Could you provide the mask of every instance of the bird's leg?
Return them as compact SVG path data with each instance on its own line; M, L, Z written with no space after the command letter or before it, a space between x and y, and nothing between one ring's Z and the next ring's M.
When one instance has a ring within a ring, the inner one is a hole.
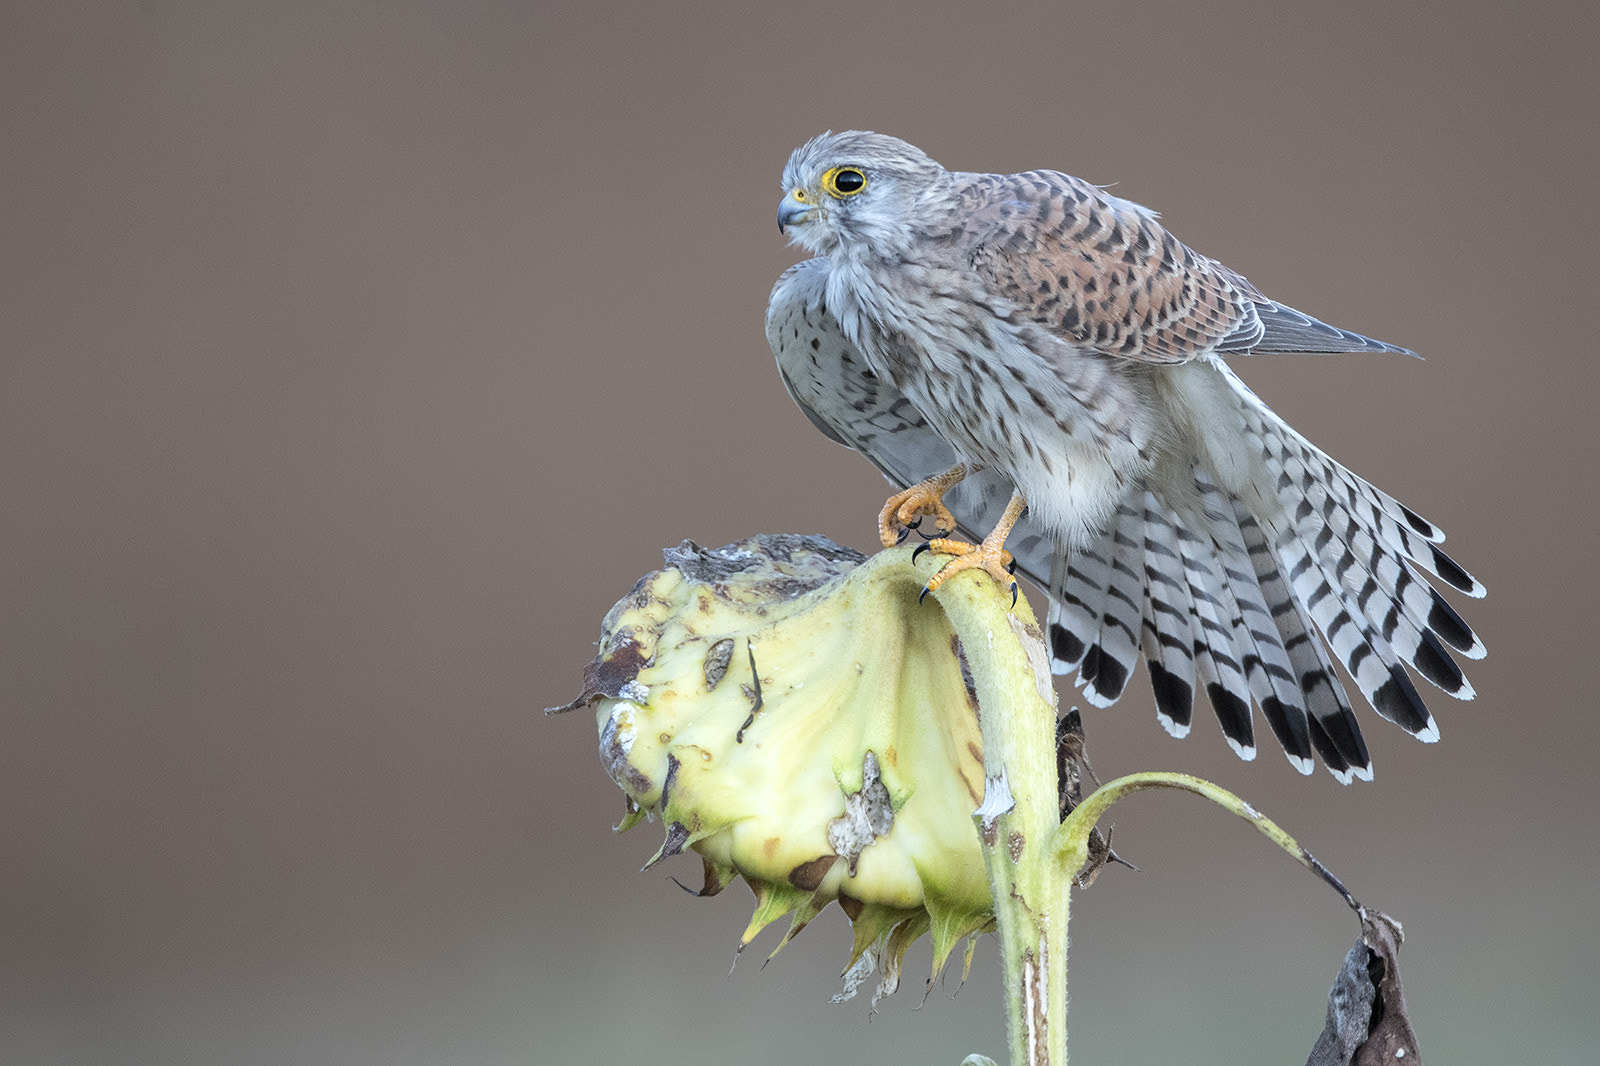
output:
M918 549L914 556L924 550L954 556L926 584L923 595L934 590L956 573L968 569L979 568L990 574L1004 587L1009 585L1014 603L1018 592L1018 585L1012 574L1014 563L1011 553L1004 549L1003 544L1026 507L1027 501L1020 491L1015 491L997 524L979 545L974 545L961 541L934 538Z
M941 501L945 492L977 469L965 463L958 463L951 468L890 497L881 511L879 518L880 540L885 547L892 547L904 538L905 532L917 525L924 516L933 516L940 534L947 534L956 530L957 522Z

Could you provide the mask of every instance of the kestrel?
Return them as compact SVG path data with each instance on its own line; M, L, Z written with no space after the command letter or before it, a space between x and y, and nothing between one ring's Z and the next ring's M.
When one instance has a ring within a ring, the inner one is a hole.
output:
M1163 726L1177 737L1189 732L1196 688L1205 690L1231 746L1245 759L1254 758L1253 702L1298 770L1310 774L1315 754L1343 782L1372 776L1370 757L1329 650L1377 712L1426 742L1438 739L1438 729L1403 664L1458 699L1475 694L1449 651L1479 659L1484 646L1421 572L1474 598L1485 589L1438 548L1444 534L1422 517L1336 463L1275 415L1229 368L1229 355L1305 352L1412 352L1331 326L1268 298L1242 276L1174 239L1152 211L1067 174L1042 170L1010 175L950 172L904 140L856 131L820 136L793 152L784 172L779 227L816 256L784 272L770 296L766 329L786 387L808 417L828 436L865 454L897 487L879 522L885 544L930 515L945 534L1000 519L979 545L935 539L933 549L956 556L934 580L975 565L1006 581L1008 561L1050 593L1049 638L1056 673L1074 672L1090 704L1108 706L1119 698L1142 650Z

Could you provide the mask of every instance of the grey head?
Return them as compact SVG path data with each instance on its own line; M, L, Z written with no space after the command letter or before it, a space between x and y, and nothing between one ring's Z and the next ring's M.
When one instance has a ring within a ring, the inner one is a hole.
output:
M937 201L947 175L946 170L916 147L898 138L866 131L846 131L818 136L793 152L783 172L784 197L778 212L779 230L815 254L832 255L860 250L887 257L902 253L915 239L914 223Z

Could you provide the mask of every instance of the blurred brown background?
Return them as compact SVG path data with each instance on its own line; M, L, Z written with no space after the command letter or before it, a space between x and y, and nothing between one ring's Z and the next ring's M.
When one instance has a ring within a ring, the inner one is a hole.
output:
M697 901L643 863L659 830L612 835L623 799L598 766L591 717L541 715L574 695L604 611L682 537L715 546L758 531L816 531L865 549L886 487L868 465L818 435L785 398L761 332L768 286L798 255L774 231L779 171L791 147L825 128L874 128L909 138L954 169L1064 168L1160 209L1177 234L1292 305L1425 353L1428 361L1354 356L1243 362L1250 383L1312 439L1440 524L1491 597L1459 605L1490 646L1471 705L1435 698L1444 741L1427 748L1367 714L1376 783L1299 778L1276 753L1238 763L1206 710L1181 744L1160 731L1143 688L1087 725L1100 770L1188 769L1235 788L1292 830L1367 900L1406 922L1406 987L1425 1053L1436 1063L1590 1062L1600 1035L1592 668L1596 489L1594 21L1590 4L1134 5L754 6L182 4L12 4L0 22L0 441L0 1061L22 1063L956 1062L970 1050L1004 1054L990 941L959 996L952 978L918 1011L927 947L912 951L905 990L869 1021L864 1003L830 1006L849 933L836 909L763 970L760 949L727 976L751 897L742 887ZM1074 907L1071 1026L1077 1061L1301 1062L1356 924L1335 897L1240 824L1185 797L1139 797L1116 809L1117 843L1143 871L1110 870Z

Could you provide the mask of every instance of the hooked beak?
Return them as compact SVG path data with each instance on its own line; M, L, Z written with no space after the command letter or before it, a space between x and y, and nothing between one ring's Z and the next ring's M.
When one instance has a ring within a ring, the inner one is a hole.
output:
M778 209L778 224L780 233L786 233L787 227L803 222L810 217L814 205L799 198L804 193L798 187L783 198Z

